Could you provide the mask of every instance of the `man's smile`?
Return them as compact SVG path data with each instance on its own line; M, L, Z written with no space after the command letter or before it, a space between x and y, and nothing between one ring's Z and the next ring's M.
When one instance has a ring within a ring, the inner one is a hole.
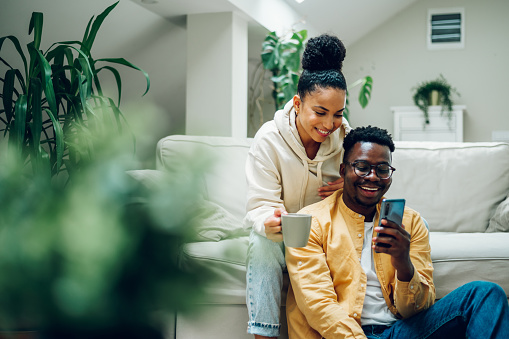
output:
M357 185L357 187L361 190L361 194L366 197L369 198L371 198L377 196L380 190L381 192L382 188L378 186L364 185Z

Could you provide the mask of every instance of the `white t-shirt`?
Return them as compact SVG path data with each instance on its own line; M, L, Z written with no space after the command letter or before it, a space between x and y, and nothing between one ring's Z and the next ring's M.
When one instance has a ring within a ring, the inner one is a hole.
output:
M398 320L389 309L384 299L380 284L376 274L372 253L372 239L374 222L364 222L365 231L364 242L361 257L361 265L367 277L367 284L366 291L361 318L361 322L362 326L367 325L390 325Z

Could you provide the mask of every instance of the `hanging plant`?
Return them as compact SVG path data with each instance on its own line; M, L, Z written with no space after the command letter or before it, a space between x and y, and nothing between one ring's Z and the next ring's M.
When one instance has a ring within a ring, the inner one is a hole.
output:
M413 100L415 104L424 114L426 124L429 124L429 117L428 108L432 105L441 105L441 114L447 113L448 118L451 118L453 102L451 97L454 93L460 96L456 89L450 85L442 74L439 76L436 80L422 82L417 86L413 88L414 91Z

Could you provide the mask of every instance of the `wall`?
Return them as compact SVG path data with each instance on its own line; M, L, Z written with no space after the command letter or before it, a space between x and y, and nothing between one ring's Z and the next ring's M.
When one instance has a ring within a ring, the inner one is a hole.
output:
M132 125L147 124L150 132L137 135L137 145L142 167L151 167L154 159L155 145L160 138L169 134L184 133L185 127L186 35L185 18L175 20L170 22L130 1L125 0L120 2L104 21L98 34L92 51L94 58L123 57L144 70L150 75L151 88L145 97L141 97L145 89L145 79L141 73L121 66L116 67L120 70L123 79L122 108ZM54 41L81 40L90 17L98 15L115 1L95 0L2 0L2 9L0 13L0 36L14 35L20 39L23 46L31 41L32 36L28 36L29 20L33 11L44 12L44 22L41 49L46 50ZM6 41L1 49L1 56L10 62L19 59L11 43ZM103 80L105 84L112 83L113 77L108 74ZM110 88L109 95L116 98L116 89ZM5 73L6 67L0 64L1 75Z
M344 71L348 84L366 75L372 75L374 80L372 100L366 109L362 109L355 100L351 100L351 125L356 126L371 124L383 127L393 132L393 117L389 107L413 105L412 96L412 88L422 81L435 79L441 72L451 85L457 89L461 96L455 98L455 103L465 105L467 109L464 124L464 141L490 141L492 130L509 130L509 114L505 94L509 92L509 64L506 59L509 52L509 41L506 36L509 31L509 21L505 18L509 11L509 0L487 0L483 1L471 0L420 0L396 15L391 19L351 46L347 46L347 55L344 65ZM449 8L462 6L465 10L465 48L458 50L428 50L426 42L427 12L429 8ZM352 88L352 96L359 92Z

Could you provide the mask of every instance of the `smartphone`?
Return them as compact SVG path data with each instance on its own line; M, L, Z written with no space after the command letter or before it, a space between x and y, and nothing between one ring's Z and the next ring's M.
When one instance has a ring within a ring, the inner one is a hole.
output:
M382 219L386 219L395 223L401 226L404 211L405 203L405 199L383 199L382 202L380 211L379 226L383 226L381 223ZM383 247L391 247L390 244L381 243L377 243L378 246ZM378 237L391 236L384 233L379 233Z

